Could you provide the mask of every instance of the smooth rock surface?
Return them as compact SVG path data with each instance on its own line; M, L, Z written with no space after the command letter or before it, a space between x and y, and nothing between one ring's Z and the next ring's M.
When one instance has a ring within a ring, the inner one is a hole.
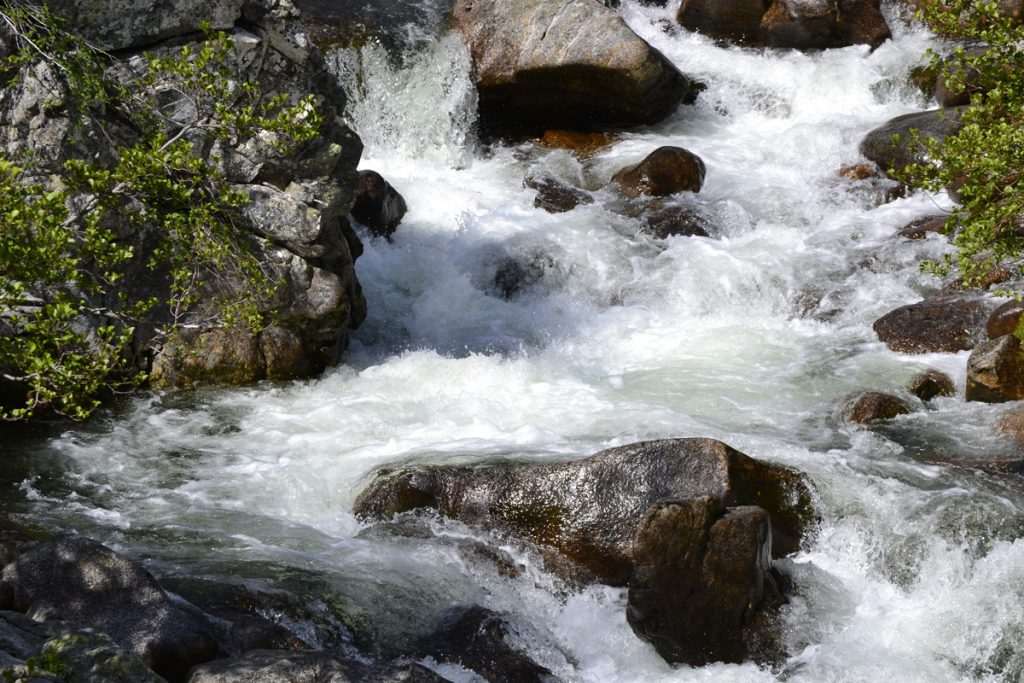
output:
M662 197L685 191L698 193L702 188L706 171L705 164L696 154L679 147L665 146L656 149L636 165L623 168L614 174L611 180L626 195L630 197L649 196Z
M858 424L868 424L878 421L890 419L898 415L911 413L911 407L899 397L881 392L861 392L851 396L844 402L843 411L843 416L847 421Z

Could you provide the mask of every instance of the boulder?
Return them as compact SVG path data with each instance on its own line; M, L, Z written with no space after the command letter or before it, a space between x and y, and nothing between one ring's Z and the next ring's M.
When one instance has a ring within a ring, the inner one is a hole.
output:
M901 237L912 240L918 240L926 238L930 233L943 234L946 230L947 216L929 216L912 222L900 229L897 234Z
M911 413L911 408L905 401L893 395L880 392L859 392L847 398L843 408L843 416L847 421L858 424L867 424L878 421L890 419L898 415Z
M873 328L879 339L894 351L913 354L937 352L953 352L971 349L983 337L985 321L992 305L981 296L974 294L952 293L934 297L895 309L875 321Z
M614 11L593 0L456 0L452 15L454 28L461 32L468 43L477 80L480 113L486 124L503 129L542 130L557 128L588 130L652 124L671 114L683 100L693 100L692 84L666 58L636 35Z
M273 650L254 650L237 659L221 659L199 666L192 670L188 683L309 683L364 683L370 681L377 683L447 683L445 679L419 664L414 663L390 667L379 668L354 660L342 660L322 652L312 651L285 652Z
M665 496L685 497L714 496L727 505L758 505L770 512L777 557L795 552L814 518L811 493L803 476L793 470L755 460L713 439L692 438L645 442L606 450L588 458L560 464L498 464L476 467L428 466L381 473L358 498L353 509L360 518L383 519L417 508L432 508L442 514L472 524L503 530L553 549L610 585L627 584L633 569L633 536L637 525L649 507Z
M956 388L954 382L949 376L936 370L929 369L919 373L912 378L908 387L909 391L923 401L927 401L939 396L951 396L956 394Z
M562 213L570 211L580 205L593 204L593 199L588 193L578 189L570 187L551 177L546 176L527 178L524 182L525 186L537 191L534 201L534 206L550 213Z
M368 170L359 171L358 188L352 210L352 216L370 230L371 234L390 240L392 235L407 211L407 206L403 197L377 172Z
M718 497L704 496L689 499L666 498L651 507L640 522L635 535L635 565L628 594L627 618L636 635L650 642L667 662L701 666L717 661L739 663L756 654L769 615L784 602L771 566L771 524L768 512L757 506L724 507Z
M176 607L152 576L138 564L123 557L97 542L78 536L63 536L36 547L5 568L0 579L0 607L27 613L32 618L40 621L63 620L81 628L90 628L108 635L119 645L140 658L157 673L170 680L182 680L189 668L217 656L217 642L208 630Z
M678 22L686 28L715 38L746 45L808 50L841 47L856 44L866 44L874 48L892 36L880 10L878 0L815 0L811 2L797 2L793 0L683 0L677 15Z
M911 131L917 131L922 138L929 138L941 141L946 137L957 133L963 126L961 115L963 107L948 109L939 109L899 116L874 129L867 134L859 146L861 154L876 164L884 171L900 170L913 163L923 163L927 160L924 145L913 142Z
M37 681L48 680L69 682L136 683L165 683L165 680L148 668L140 658L120 647L104 635L90 631L68 631L59 634L44 643L22 666L0 669L0 676L7 680Z
M1013 334L1017 328L1022 314L1024 314L1024 301L1016 300L1010 300L997 307L991 314L986 323L986 332L989 339L995 339L1008 334Z
M422 653L438 661L455 663L478 674L489 683L557 683L557 679L550 670L536 663L507 640L510 630L504 615L477 605L450 607L442 616L438 629L423 639Z
M653 151L638 164L621 169L612 176L612 183L616 184L623 193L630 197L647 196L663 197L685 191L697 193L702 189L706 170L704 163L698 156L685 149L669 146L663 146Z
M966 387L966 400L993 403L1024 399L1024 356L1022 356L1020 342L1014 335L1005 335L996 339L979 343L972 352L968 360Z

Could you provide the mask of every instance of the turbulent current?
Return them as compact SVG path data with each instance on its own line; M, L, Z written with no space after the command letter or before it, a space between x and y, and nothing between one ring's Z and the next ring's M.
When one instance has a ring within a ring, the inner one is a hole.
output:
M627 3L619 10L632 28L708 89L659 125L631 131L587 160L534 143L484 143L474 133L475 96L467 51L453 36L418 42L401 56L373 44L334 57L349 94L351 123L366 145L361 167L380 171L411 207L391 243L364 235L366 251L356 266L371 313L352 339L344 364L315 381L139 397L79 429L16 442L3 467L8 509L16 519L85 533L135 557L145 557L154 573L216 573L249 563L307 575L398 652L426 629L437 608L471 602L510 613L515 635L535 659L566 681L1016 681L1024 671L1024 482L934 463L935 456L987 458L1013 450L995 429L999 409L962 400L966 353L910 356L890 352L870 329L879 316L942 286L918 265L949 250L944 238L909 241L896 237L897 229L948 204L947 197L917 194L884 204L882 184L841 177L838 168L863 161L857 150L864 133L889 119L930 105L909 80L933 38L893 20L895 38L872 52L863 46L809 53L724 47L684 30L665 30L670 12ZM369 530L351 512L355 498L379 468L409 463L473 463L499 458L528 461L567 460L637 440L686 436L716 437L751 456L803 470L814 484L823 521L802 552L779 563L796 587L776 624L790 657L773 671L753 664L671 667L629 631L623 588L572 589L554 579L523 549L456 523L434 520L434 535L395 536ZM653 238L639 231L637 220L617 213L606 185L613 172L666 143L691 149L708 165L704 190L693 198L714 229L712 237ZM861 388L908 395L907 381L923 368L943 370L958 380L962 395L933 401L872 431L838 419L842 398ZM543 173L596 192L596 203L557 215L537 209L523 178ZM469 539L499 544L527 568L512 577L462 551ZM529 265L532 276L508 299L494 278L510 258ZM474 675L451 665L437 665L446 676L470 682Z

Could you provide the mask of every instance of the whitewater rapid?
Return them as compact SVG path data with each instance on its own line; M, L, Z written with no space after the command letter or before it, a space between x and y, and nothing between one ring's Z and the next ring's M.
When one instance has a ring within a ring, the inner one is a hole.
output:
M841 422L837 407L854 390L873 389L910 397L904 385L924 367L948 372L962 387L966 354L900 355L885 348L870 329L875 318L942 286L918 265L950 249L941 237L912 242L894 236L899 227L948 205L947 197L918 194L882 204L883 183L843 178L838 168L863 161L856 148L864 133L890 118L930 106L908 77L934 39L889 17L896 37L872 52L862 46L812 53L722 47L681 29L664 30L672 12L626 2L619 12L637 32L708 89L661 124L632 131L588 160L534 143L483 143L474 134L475 100L465 48L452 35L425 42L400 60L376 44L335 56L351 97L349 116L366 147L361 167L380 171L411 207L391 243L367 236L358 268L370 316L354 335L344 365L313 381L140 397L79 429L15 445L2 473L15 518L85 533L148 562L154 572L216 573L246 561L308 571L398 651L429 627L429 614L448 604L474 602L510 613L517 636L535 659L566 681L1016 681L1024 670L1024 482L932 463L934 455L985 458L1013 450L994 428L1000 409L943 397L873 432ZM625 623L623 590L597 586L575 593L545 573L525 550L456 523L432 520L435 538L402 538L370 531L351 514L352 503L378 468L410 463L472 463L500 457L531 461L574 458L637 440L687 436L717 437L752 456L801 469L814 483L823 523L803 552L780 563L797 588L777 623L791 657L775 672L751 664L670 668ZM637 221L606 208L615 200L604 187L614 172L665 143L691 149L707 163L705 189L693 198L714 228L712 238L674 237L661 242L639 232ZM595 192L596 202L556 216L536 208L523 178L542 173ZM498 544L527 567L514 579L459 552L467 538ZM500 295L493 276L509 258L540 265L542 275L508 300ZM438 670L459 680L474 680L469 673L444 664Z

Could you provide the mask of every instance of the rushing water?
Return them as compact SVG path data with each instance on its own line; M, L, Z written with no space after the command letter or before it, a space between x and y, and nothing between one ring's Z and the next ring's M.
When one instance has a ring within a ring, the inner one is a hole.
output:
M16 447L4 467L10 508L22 519L84 532L149 561L155 572L215 573L250 562L305 572L352 613L367 616L380 642L398 652L428 627L434 609L471 601L511 613L518 636L536 659L567 681L908 681L1017 680L1024 670L1024 485L1021 481L932 463L934 455L983 458L1013 450L994 428L1000 409L943 397L873 432L841 423L836 410L847 393L866 388L902 394L910 377L923 368L943 369L963 384L966 354L901 355L886 350L870 329L876 317L941 286L918 265L949 249L941 238L907 243L895 230L949 200L920 194L881 205L884 186L839 177L840 166L861 161L856 147L866 131L892 117L929 106L908 78L932 39L894 21L896 39L871 52L861 46L810 54L720 47L700 36L663 27L671 12L626 3L621 10L629 25L709 89L658 126L632 131L587 161L535 144L482 144L473 133L475 102L466 51L455 38L443 37L400 59L372 43L336 59L353 99L349 114L366 147L362 166L381 171L411 207L392 243L370 238L357 268L369 303L370 317L354 337L345 365L314 381L141 398L84 428ZM524 550L458 524L433 520L434 537L400 537L365 528L351 513L353 501L379 467L414 462L476 462L500 456L532 461L577 457L636 440L678 436L715 436L753 456L805 470L816 487L824 524L802 553L780 564L795 580L796 594L778 620L790 657L776 672L745 665L672 668L632 634L624 620L624 591L598 586L574 593L544 573ZM715 229L714 239L679 237L660 242L638 232L637 220L617 214L605 185L614 172L664 143L687 147L707 162L706 188L694 198ZM543 173L597 192L595 204L555 216L534 208L523 178ZM465 552L467 542L497 542L527 568L513 579ZM501 298L493 276L510 257L535 266L538 277L510 299ZM467 672L443 666L446 674L472 681Z

